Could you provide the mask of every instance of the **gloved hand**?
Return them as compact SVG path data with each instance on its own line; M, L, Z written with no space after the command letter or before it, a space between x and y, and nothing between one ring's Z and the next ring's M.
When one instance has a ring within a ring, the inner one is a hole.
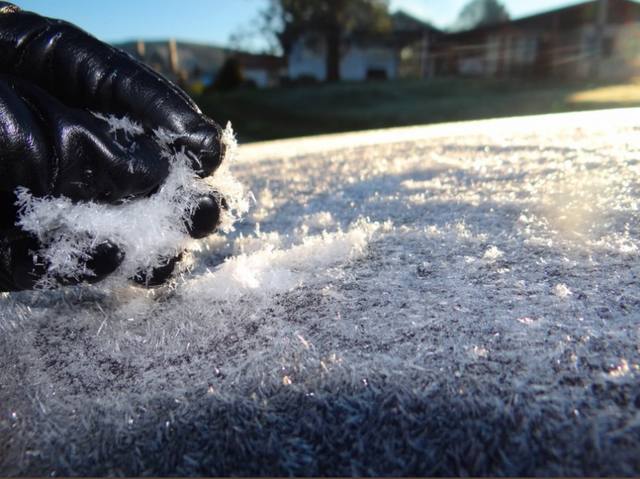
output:
M176 86L127 54L101 42L69 23L22 11L10 3L0 1L0 291L30 289L47 270L47 264L38 255L38 240L17 227L16 187L27 187L34 196L65 196L75 201L119 202L154 194L169 174L169 161L153 136L159 130L172 139L171 148L185 151L193 163L192 167L201 178L211 175L219 166L224 155L220 127L204 115L190 98ZM94 273L78 278L57 278L63 284L101 280L115 270L124 258L116 244L106 241L97 245L85 264ZM221 201L214 196L204 194L186 225L193 238L205 237L219 224ZM110 134L109 123L99 119L99 115L127 116L141 125L144 131L132 146ZM170 275L176 262L175 258L149 275L139 275L135 280L151 285L160 283Z

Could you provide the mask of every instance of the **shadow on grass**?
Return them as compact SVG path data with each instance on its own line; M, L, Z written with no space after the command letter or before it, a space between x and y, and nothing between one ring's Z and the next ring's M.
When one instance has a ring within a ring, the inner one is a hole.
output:
M318 391L314 395L284 387L259 392L257 400L202 395L190 397L186 406L177 404L171 396L143 405L161 413L141 420L128 430L115 423L101 429L98 437L72 436L40 453L39 460L20 473L43 475L50 473L49 463L65 464L55 472L64 475L137 475L222 476L229 475L372 476L379 475L440 476L601 475L634 475L640 468L639 458L633 454L632 439L609 434L616 425L593 416L580 418L550 402L523 394L516 403L508 399L484 399L478 390L461 395L435 383L428 394L414 392L406 387L373 380L369 387L339 393ZM90 421L102 414L108 417L112 411L80 411L77 419ZM171 418L169 427L162 418Z

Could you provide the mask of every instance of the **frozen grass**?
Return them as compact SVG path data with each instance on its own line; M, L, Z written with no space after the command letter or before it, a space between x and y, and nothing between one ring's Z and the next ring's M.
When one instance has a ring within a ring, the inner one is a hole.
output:
M640 473L640 265L640 145L635 110L484 122L258 145L244 149L232 172L252 191L257 203L231 234L213 236L193 251L191 268L173 287L146 293L139 288L80 287L57 291L7 294L0 299L0 470L7 473L50 474L305 475L636 475Z

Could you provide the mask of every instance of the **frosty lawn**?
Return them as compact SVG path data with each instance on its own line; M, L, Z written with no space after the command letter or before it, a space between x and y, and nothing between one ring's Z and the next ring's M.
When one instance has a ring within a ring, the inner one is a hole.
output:
M61 291L3 295L0 304L0 472L61 475L140 474L290 474L333 475L432 474L553 475L640 474L640 160L640 109L609 111L465 123L283 141L242 147L233 173L253 192L257 203L231 235L212 237L193 257L192 271L180 278L174 288L147 294L139 288L71 288Z

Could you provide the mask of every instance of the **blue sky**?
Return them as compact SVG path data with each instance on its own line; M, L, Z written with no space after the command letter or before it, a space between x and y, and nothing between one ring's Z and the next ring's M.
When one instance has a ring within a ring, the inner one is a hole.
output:
M153 39L172 37L179 39L222 45L227 44L230 35L242 29L249 29L258 11L267 4L267 0L53 0L12 0L18 5L27 10L73 22L103 40L113 42L140 38ZM392 10L401 8L440 27L445 27L453 22L460 10L468 0L391 0ZM581 0L502 0L513 16L518 17L566 5L581 3Z

